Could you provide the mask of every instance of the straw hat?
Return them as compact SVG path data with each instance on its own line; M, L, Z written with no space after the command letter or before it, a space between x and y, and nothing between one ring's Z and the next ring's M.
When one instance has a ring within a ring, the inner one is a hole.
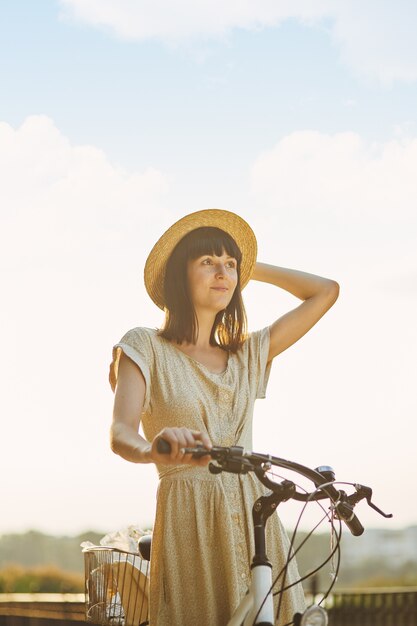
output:
M253 272L257 254L257 243L254 233L246 221L236 214L225 210L215 209L206 209L189 214L177 221L161 236L152 249L146 261L144 272L145 286L150 297L159 308L164 309L164 283L166 264L175 247L182 238L190 232L201 227L216 227L228 233L235 241L242 253L240 284L242 289L247 285Z

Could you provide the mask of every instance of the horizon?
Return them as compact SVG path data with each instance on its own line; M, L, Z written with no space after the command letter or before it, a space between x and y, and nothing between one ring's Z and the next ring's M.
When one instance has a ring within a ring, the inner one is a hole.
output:
M122 528L114 529L109 529L105 531L94 529L86 529L80 532L76 532L72 534L65 533L61 534L45 532L41 530L32 528L19 532L0 532L0 538L7 536L17 536L31 534L37 534L58 539L63 538L81 538L89 534L102 535L102 538L111 533L126 530L131 526L138 529L134 524ZM399 533L417 528L417 524L412 524L408 526L391 528L373 527L366 527L364 533L359 537L363 537L368 533L387 533ZM350 540L354 541L358 538L352 535L344 524L342 537L349 537ZM322 535L326 537L329 533L325 530L314 530L314 536ZM305 534L309 533L311 529L305 528L300 528L296 533ZM293 527L289 526L286 530L289 534L293 531ZM139 528L144 531L152 530L152 527Z

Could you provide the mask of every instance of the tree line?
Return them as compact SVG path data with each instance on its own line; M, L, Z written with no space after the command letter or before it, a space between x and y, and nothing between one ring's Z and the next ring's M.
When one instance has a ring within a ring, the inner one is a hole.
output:
M5 534L0 536L0 593L78 593L84 591L84 561L80 543L86 540L98 545L103 534L96 531L88 531L75 536L55 536L32 530L22 534ZM409 560L400 560L386 557L379 552L367 556L363 559L347 563L342 561L337 584L338 588L367 587L417 586L417 559L411 554ZM309 539L297 555L297 561L301 575L313 570L330 554L329 534L316 534ZM332 572L329 562L319 573L315 583L323 591L328 585ZM307 533L299 532L294 547L301 545ZM342 550L349 545L350 537L342 541Z

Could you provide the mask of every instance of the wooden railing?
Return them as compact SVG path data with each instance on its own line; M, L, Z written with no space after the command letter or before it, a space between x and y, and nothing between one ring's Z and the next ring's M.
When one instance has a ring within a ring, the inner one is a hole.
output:
M79 626L81 622L85 622L85 611L84 594L0 594L0 626L43 626L49 624L60 624L67 626Z
M388 588L386 589L369 589L338 591L333 593L326 605L329 616L329 626L417 626L417 588Z
M417 626L417 588L390 588L386 589L350 590L334 592L325 605L329 614L329 626ZM84 594L0 594L0 626L57 626L58 622L61 626L80 626L80 622L85 622Z

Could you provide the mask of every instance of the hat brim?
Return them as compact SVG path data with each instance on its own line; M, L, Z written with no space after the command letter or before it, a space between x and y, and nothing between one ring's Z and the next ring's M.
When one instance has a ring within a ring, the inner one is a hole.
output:
M144 270L144 276L145 286L150 297L159 308L164 309L164 284L166 264L175 247L184 236L197 228L204 227L216 227L226 232L234 239L242 254L240 277L241 290L245 287L249 281L253 272L256 261L257 251L257 243L255 235L251 228L244 219L234 213L219 209L206 209L189 214L176 222L161 236L152 249L147 259Z

